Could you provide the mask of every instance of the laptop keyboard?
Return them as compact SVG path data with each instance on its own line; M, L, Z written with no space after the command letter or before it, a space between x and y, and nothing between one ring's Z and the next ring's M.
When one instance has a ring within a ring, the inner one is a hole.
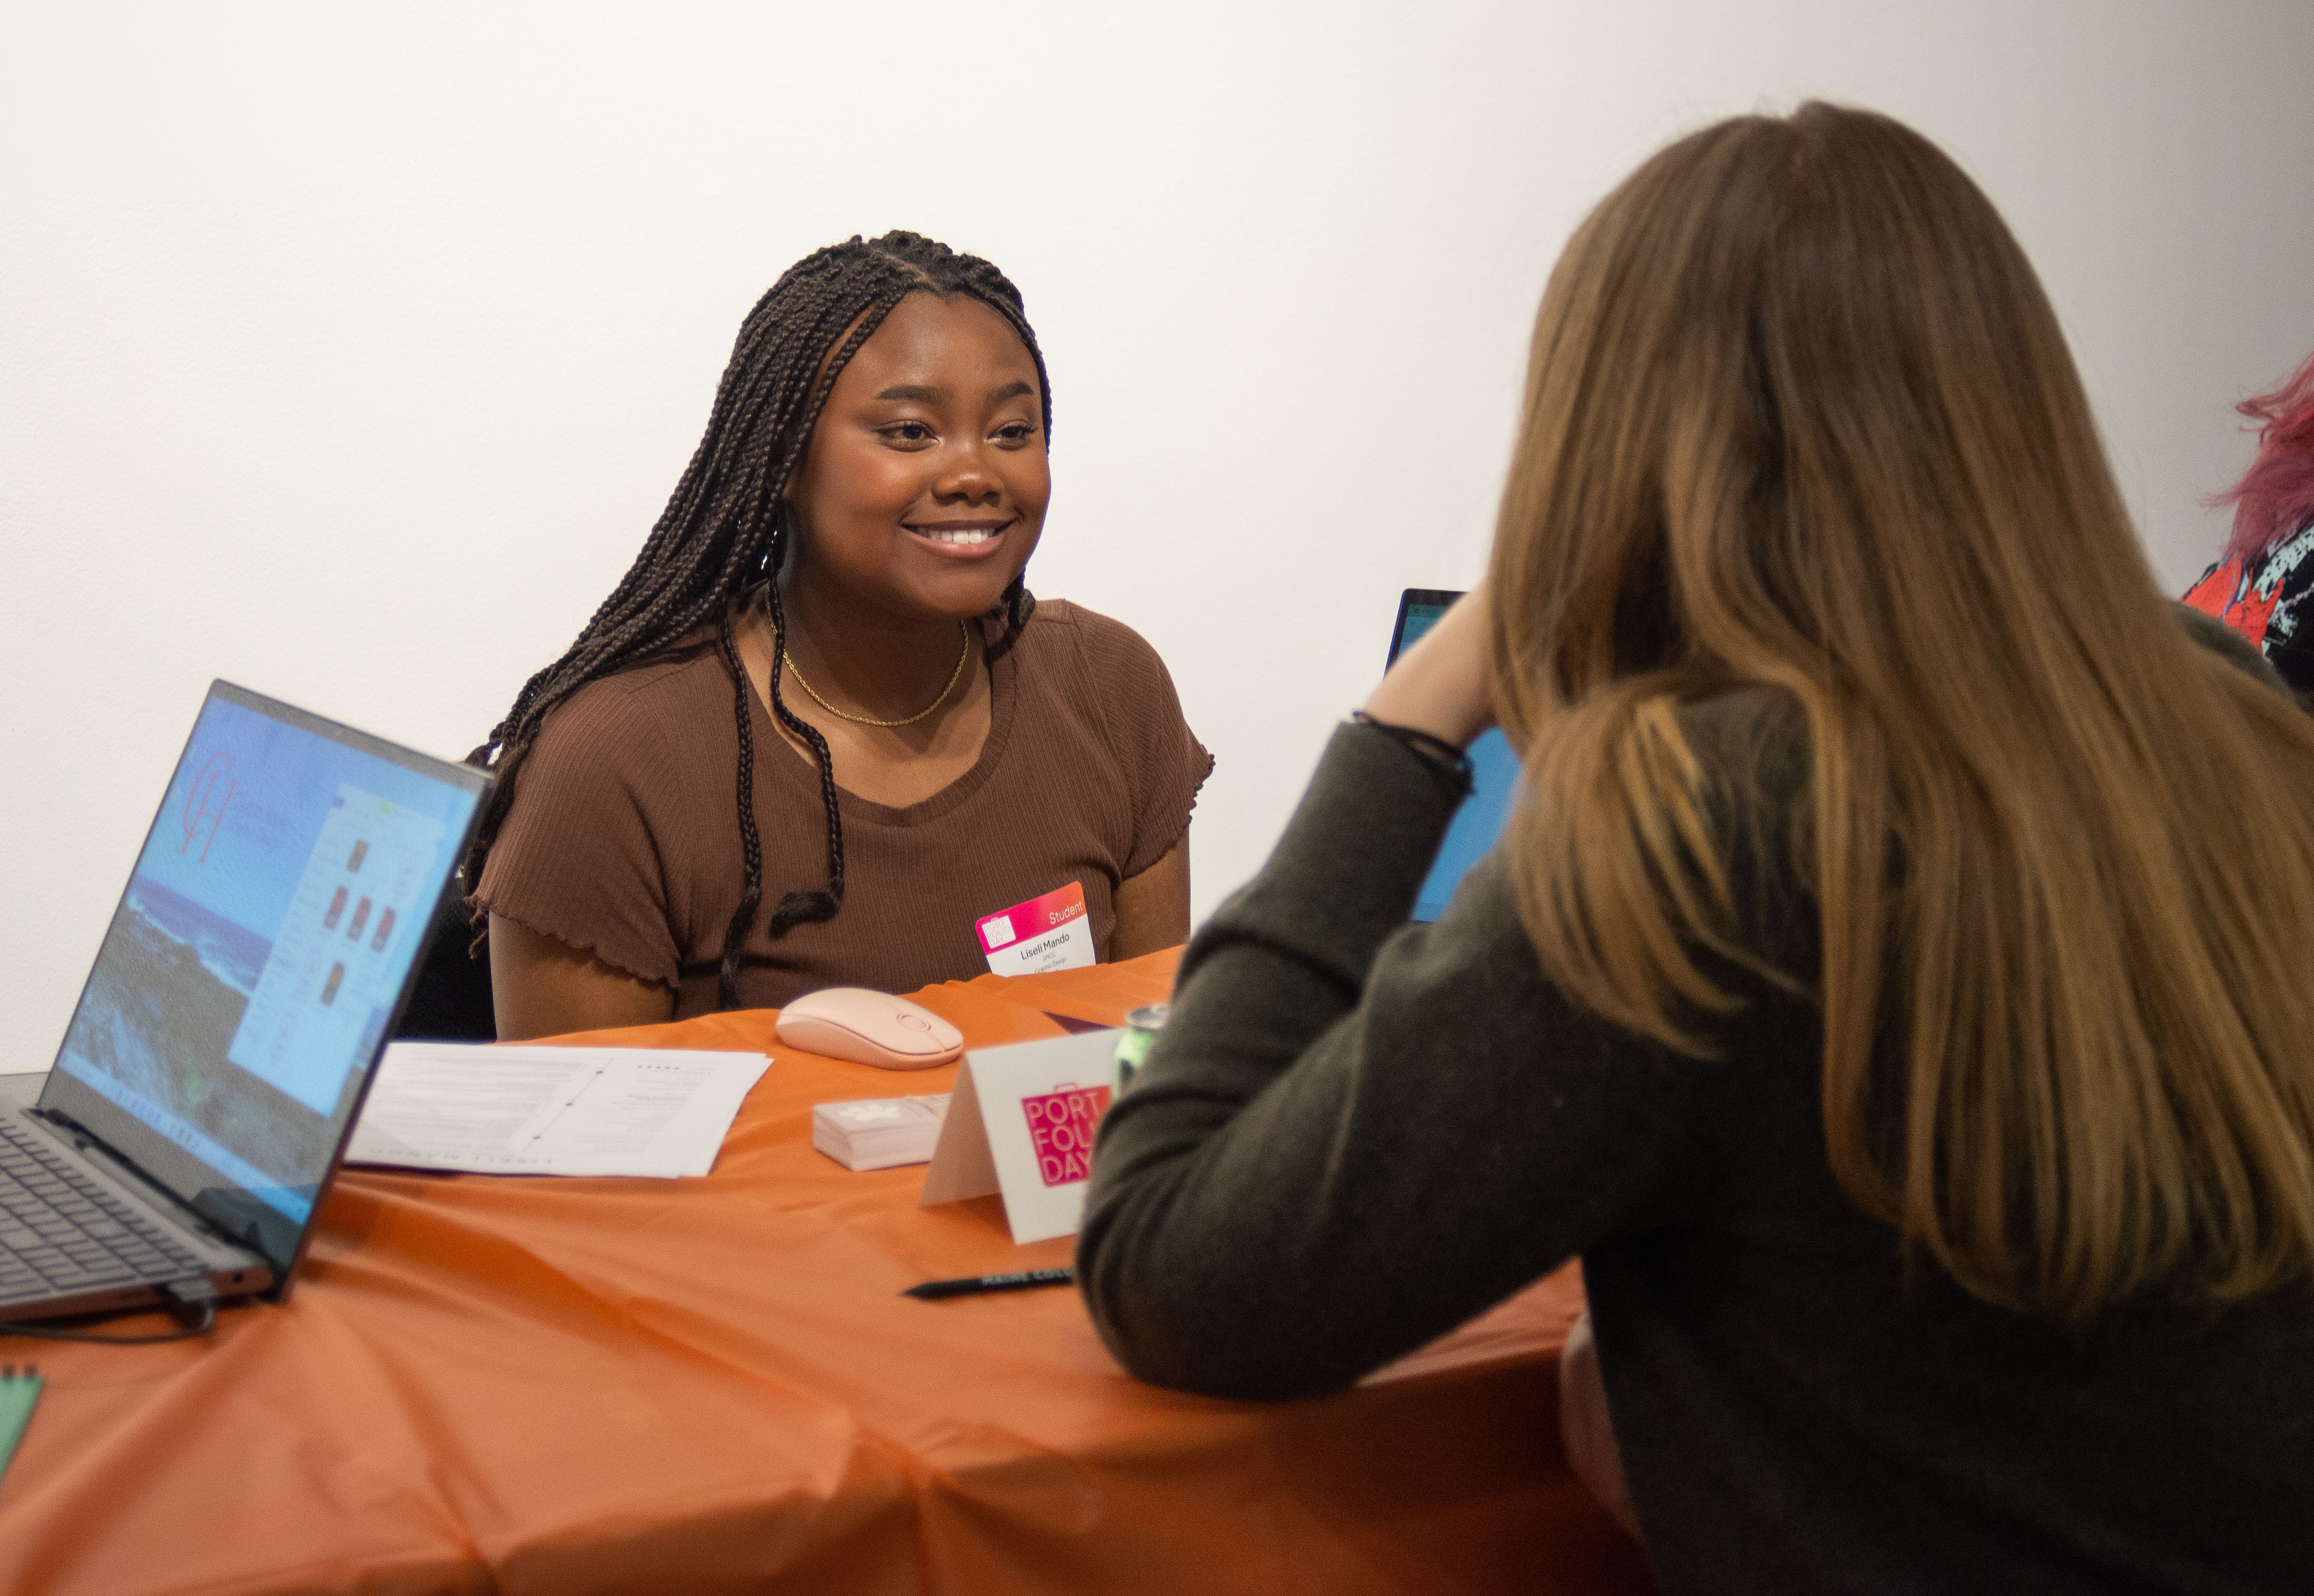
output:
M31 1132L14 1121L0 1117L0 1300L193 1276L207 1272L202 1262L147 1218L110 1195Z

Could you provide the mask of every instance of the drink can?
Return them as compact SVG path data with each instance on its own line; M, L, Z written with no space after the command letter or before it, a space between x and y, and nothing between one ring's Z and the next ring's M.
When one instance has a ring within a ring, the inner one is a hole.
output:
M1165 1022L1170 1005L1161 1003L1136 1009L1128 1014L1115 1047L1112 1068L1112 1101L1127 1091Z

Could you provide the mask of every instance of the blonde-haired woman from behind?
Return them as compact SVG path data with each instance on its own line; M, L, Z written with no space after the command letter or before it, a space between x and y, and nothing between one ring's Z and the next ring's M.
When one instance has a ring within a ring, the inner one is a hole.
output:
M1129 1369L1163 1384L1271 1398L1336 1390L1580 1254L1630 1508L1665 1591L2314 1590L2314 987L2298 968L2314 939L2314 729L2256 658L2166 604L2128 524L2051 305L1993 206L1931 143L1882 116L1816 105L1717 124L1651 158L1577 230L1545 292L1488 584L1408 654L1332 743L1271 862L1192 941L1163 1040L1104 1126L1078 1258L1095 1321ZM1403 921L1462 785L1454 751L1497 719L1523 754L1527 785L1505 841L1432 926Z

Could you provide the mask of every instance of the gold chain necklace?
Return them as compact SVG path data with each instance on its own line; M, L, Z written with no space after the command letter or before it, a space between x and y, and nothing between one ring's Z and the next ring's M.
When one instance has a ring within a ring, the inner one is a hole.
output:
M851 713L831 703L814 690L795 665L790 654L782 646L781 657L785 667L811 699L829 712L846 721L879 728L904 727L926 719L944 703L960 679L969 653L969 635L963 622L959 621L959 656L950 677L939 694L926 708L914 715L898 719L880 719Z

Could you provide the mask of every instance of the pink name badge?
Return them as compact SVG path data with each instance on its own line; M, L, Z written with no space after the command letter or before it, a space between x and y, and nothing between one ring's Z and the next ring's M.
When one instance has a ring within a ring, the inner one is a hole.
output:
M1073 881L1062 888L976 921L976 930L991 972L1001 974L1018 975L1091 966L1097 961L1093 938L1082 884Z

